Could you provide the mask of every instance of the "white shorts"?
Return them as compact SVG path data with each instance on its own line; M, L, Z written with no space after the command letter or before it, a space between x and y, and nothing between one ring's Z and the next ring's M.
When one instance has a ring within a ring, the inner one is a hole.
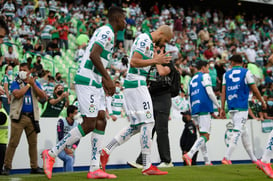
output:
M209 114L205 115L192 115L192 118L195 123L199 126L199 132L202 133L206 133L210 134L211 130L211 115Z
M126 88L124 91L124 99L125 103L124 105L126 113L128 116L131 123L131 125L138 125L138 124L154 122L153 109L153 107L151 97L149 92L147 86L140 86L136 88Z
M79 105L81 114L82 116L91 117L97 117L98 113L98 111L102 110L105 111L106 107L105 94L103 88L98 88L91 86L82 85L76 84L75 87L76 92Z
M234 128L233 126L233 130L241 131L243 130L247 120L248 115L248 111L230 111L229 114L230 112L230 116L233 122Z

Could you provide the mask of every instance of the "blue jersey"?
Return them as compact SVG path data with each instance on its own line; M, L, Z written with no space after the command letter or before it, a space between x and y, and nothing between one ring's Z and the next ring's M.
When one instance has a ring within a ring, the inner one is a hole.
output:
M33 105L31 93L31 88L29 88L25 94L24 96L24 100L22 110L21 112L33 112ZM15 79L11 85L11 92L13 92L13 90L20 89L20 85ZM42 88L39 82L35 80L35 84L42 90ZM24 83L25 85L27 84L25 83Z
M254 84L254 80L251 73L247 69L240 67L233 67L232 69L226 72L223 79L223 83L226 87L226 98L229 111L230 110L248 110L248 102L249 92L250 90L248 85L250 84Z
M211 86L211 82L210 77L208 74L204 74L200 72L196 73L190 82L189 88L190 92L189 91L190 95L191 113L193 115L197 114L212 113L213 111L213 103L209 97L206 91L206 86Z

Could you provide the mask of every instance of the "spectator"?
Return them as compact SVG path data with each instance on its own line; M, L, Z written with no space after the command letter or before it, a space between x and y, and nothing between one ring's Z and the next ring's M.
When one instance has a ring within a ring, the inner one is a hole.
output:
M251 100L248 101L249 105L249 111L248 118L251 119L255 119L261 121L265 120L264 119L262 108L261 104L258 101L258 100L255 95L252 95L252 96Z
M129 24L127 24L127 27L124 33L124 39L125 37L124 41L124 45L125 53L128 54L128 50L129 52L132 46L134 37L133 36L133 30L131 29L131 25Z
M10 111L10 103L11 99L10 92L11 94L10 87L13 81L13 70L12 66L8 65L5 69L5 73L2 80L1 85L3 86L5 93L6 94L2 95L2 100L3 106L5 110L7 113L8 115Z
M13 157L20 140L22 133L24 129L28 141L29 147L30 164L31 168L31 173L36 174L44 174L42 169L38 168L37 141L37 135L40 131L39 124L39 115L38 98L44 98L45 96L44 92L42 91L41 86L34 78L30 76L30 71L26 63L22 63L20 66L20 71L18 75L11 85L11 101L10 108L11 130L9 142L6 152L5 157L3 175L9 175L12 167L12 163Z
M59 84L60 85L56 85L54 89L53 96L49 97L45 111L42 113L41 117L58 117L62 111L64 107L66 107L69 105L68 92L64 92L64 88L63 86Z
M2 175L4 160L6 150L6 146L8 142L8 131L9 121L8 116L6 112L2 106L2 97L0 97L0 129L0 148L0 175Z
M73 105L69 105L67 108L67 117L65 118L61 118L58 120L57 127L57 137L58 135L57 141L61 141L72 129L78 126L78 124L77 120L80 116L78 113L78 109L77 107ZM78 141L72 145L66 145L66 146L63 151L60 152L58 156L64 163L63 164L63 168L65 172L73 172L74 170L73 166L75 161L75 150L77 147L79 143L79 141Z
M59 48L58 44L58 40L59 39L55 38L53 40L49 42L46 48L46 53L52 56L53 57L57 55L61 56L60 48Z
M56 84L55 81L54 77L49 75L48 78L48 82L44 84L43 85L43 89L48 97L52 97L54 93L54 89Z
M66 51L68 48L68 36L69 28L64 21L60 21L59 24L60 24L58 28L60 36L60 48L63 48L63 44L64 46Z
M34 46L34 52L37 54L44 54L43 50L44 52L44 48L42 44L41 43L41 39L39 38Z
M43 69L43 65L41 63L41 56L42 55L38 54L36 56L36 61L33 66L33 72L36 72L38 75L40 77L42 73Z
M55 14L56 11L54 11L50 10L48 18L47 17L48 24L53 26L56 21Z
M264 119L269 119L273 120L273 96L268 96L267 103L267 108L268 109L264 110Z
M32 44L31 43L31 39L29 38L27 38L27 40L26 44L23 45L23 51L24 55L27 51L31 52L34 52L34 48Z
M5 54L4 57L6 65L7 64L13 66L11 67L16 67L14 66L19 65L18 55L13 51L13 48L11 44L8 48L8 50Z
M174 24L174 29L173 27L175 35L175 36L180 37L182 34L182 18L180 16L176 15L174 21L175 21Z
M4 13L7 18L14 18L15 14L15 7L13 3L12 4L12 0L7 0L7 1L4 5L3 9Z
M212 87L214 90L217 86L218 81L217 72L214 66L215 66L214 59L212 58L210 58L209 63L209 74L211 78Z
M41 33L41 41L43 48L46 48L51 39L51 31L53 30L53 26L51 24L50 25L48 20L45 20L43 25L42 25L40 29Z
M182 119L185 124L184 125L184 129L180 138L180 146L183 155L190 151L191 148L197 139L197 131L196 127L191 118L191 114L190 111L184 111L186 112L181 112L182 116L183 115ZM196 165L197 155L198 155L198 151L197 151L192 158L192 165ZM184 165L187 166L187 165L184 159Z
M40 13L42 18L44 19L46 17L46 13L47 1L45 0L40 0L38 1L39 11Z

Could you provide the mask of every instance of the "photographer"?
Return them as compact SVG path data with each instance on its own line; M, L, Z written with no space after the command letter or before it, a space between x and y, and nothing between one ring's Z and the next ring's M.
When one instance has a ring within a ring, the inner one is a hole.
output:
M69 96L68 92L65 92L64 90L64 86L60 84L59 84L55 86L54 90L53 95L49 97L47 105L45 110L41 116L42 117L58 117L62 111L65 106L66 108L69 104L69 101L68 96Z
M26 135L29 146L29 153L30 159L31 173L36 174L43 174L43 170L38 167L37 152L37 135L40 131L39 124L39 115L38 98L45 98L45 94L42 90L41 85L34 78L30 76L30 70L27 63L21 63L20 66L18 75L13 82L11 86L11 93L10 116L11 122L10 137L8 146L6 152L4 163L4 169L2 173L4 175L9 175L10 171L12 167L12 162L13 158L16 148L19 143L23 130L24 130Z

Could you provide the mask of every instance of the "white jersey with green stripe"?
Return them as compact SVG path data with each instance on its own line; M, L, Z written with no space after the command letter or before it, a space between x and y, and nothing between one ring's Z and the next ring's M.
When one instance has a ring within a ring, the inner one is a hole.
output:
M93 34L92 38L91 38L83 56L81 59L79 67L75 77L75 82L76 84L87 85L92 85L97 87L101 87L102 77L98 70L96 68L93 64L93 63L90 59L90 53L92 49L94 44L101 46L103 50L100 56L102 62L105 69L107 67L111 59L114 48L114 32L112 27L109 23L97 29Z
M136 52L142 55L143 61L144 61L148 59L152 59L154 54L154 50L152 38L150 34L144 33L142 34L141 34L137 37L132 46L129 60L131 60L132 57L135 52ZM150 68L152 66L143 67L139 68L131 67L129 63L129 69L128 67L127 75L125 80L129 81L142 80L146 81L147 76Z

